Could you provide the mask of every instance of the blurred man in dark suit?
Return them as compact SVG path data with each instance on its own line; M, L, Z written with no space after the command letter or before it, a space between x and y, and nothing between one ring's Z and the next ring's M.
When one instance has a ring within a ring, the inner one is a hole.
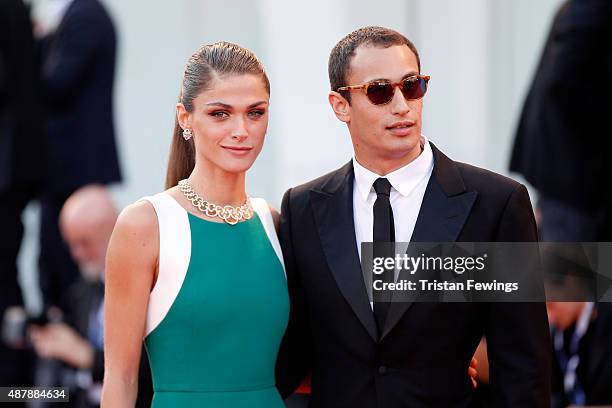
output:
M106 251L110 237L118 215L117 210L108 191L102 186L91 185L81 188L71 195L63 207L60 216L60 226L63 237L69 247L72 258L77 262L81 275L68 291L70 306L62 322L55 322L40 326L32 326L30 332L32 343L38 355L43 358L56 360L64 364L64 375L59 375L60 385L71 388L70 402L72 407L83 408L99 407L101 387L104 372L103 333L104 277ZM152 387L149 366L144 352L139 373L139 394L136 407L150 407L152 398Z
M612 189L608 188L612 174L612 162L609 157L612 144L608 122L612 116L612 48L609 40L612 36L612 2L605 0L572 0L564 3L556 15L520 119L510 169L522 174L540 193L539 204L541 237L545 241L603 241L612 239Z
M45 305L63 305L66 290L78 275L76 265L72 262L61 238L58 227L58 214L66 198L79 187L92 183L107 184L121 179L115 140L113 116L113 89L116 53L116 37L114 27L110 17L102 5L96 0L53 0L64 2L65 12L55 32L42 41L43 58L42 73L44 95L48 114L45 133L48 144L49 165L41 205L41 233L40 282Z
M43 161L42 156L44 148L40 125L40 105L37 90L38 81L35 57L35 50L29 13L22 0L0 0L0 228L0 321L7 306L24 304L17 278L17 257L24 232L21 217L22 212L28 202L34 197L41 178ZM30 357L26 351L9 350L0 340L0 386L18 385L25 386L32 382Z
M552 329L554 353L556 357L553 366L553 408L562 408L572 404L579 405L612 405L612 305L608 303L595 304L588 302L549 302L547 306L550 324Z
M612 162L609 157L612 144L608 122L612 115L612 48L609 43L612 36L612 2L605 0L571 0L563 3L556 14L519 122L510 169L522 174L541 193L538 204L540 233L543 241L587 242L592 241L610 241L612 237L612 190L608 187L612 174ZM612 314L605 302L598 305L586 302L548 302L548 316L552 327L554 357L553 372L553 407L564 407L570 404L612 404L612 359L610 337L612 333Z

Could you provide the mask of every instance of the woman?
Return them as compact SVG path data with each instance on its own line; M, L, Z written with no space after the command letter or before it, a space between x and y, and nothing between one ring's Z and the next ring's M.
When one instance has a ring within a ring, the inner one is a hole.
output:
M153 407L197 406L250 407L285 407L275 387L274 368L277 351L287 323L289 304L281 254L270 209L264 200L249 198L245 191L245 174L261 150L268 124L269 82L261 64L252 52L234 44L223 42L201 47L188 61L183 80L166 181L166 191L128 206L120 216L112 236L107 255L105 324L106 366L102 406L133 406L137 391L138 362L143 338L149 355L155 392Z
M105 373L102 406L133 407L137 392L138 364L143 336L150 361L155 393L153 407L185 406L270 408L285 407L274 385L274 369L277 351L287 323L289 303L281 253L273 222L278 216L263 200L249 198L245 191L245 174L261 150L267 128L270 85L262 66L252 52L234 44L223 42L202 47L189 59L183 79L168 169L165 192L144 199L126 208L119 217L107 252L105 330ZM475 379L475 369L469 368L470 374Z

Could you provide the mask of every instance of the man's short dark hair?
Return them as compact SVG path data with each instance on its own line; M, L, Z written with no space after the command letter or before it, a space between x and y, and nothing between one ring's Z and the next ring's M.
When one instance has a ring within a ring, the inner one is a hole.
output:
M331 51L328 64L328 71L331 90L336 91L339 87L356 84L347 84L346 79L349 73L350 67L350 63L355 54L355 50L362 45L368 45L376 47L385 48L397 45L406 45L416 56L419 71L420 73L420 60L418 52L413 43L403 35L396 31L387 28L375 26L368 26L353 31L338 42ZM350 102L350 92L342 91L343 96Z

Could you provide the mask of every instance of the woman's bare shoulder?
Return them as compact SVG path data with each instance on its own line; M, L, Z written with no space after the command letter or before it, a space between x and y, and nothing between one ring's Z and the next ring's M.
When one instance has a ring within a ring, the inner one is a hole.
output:
M128 233L131 235L144 235L154 233L158 230L158 224L156 212L152 204L146 200L140 200L125 207L121 212L115 226L115 231L121 233Z
M149 202L143 200L132 204L123 209L118 218L109 243L106 260L108 280L106 285L111 287L113 282L124 282L120 285L125 284L127 278L134 279L144 284L144 287L149 288L153 286L159 253L159 232L157 218L153 205Z

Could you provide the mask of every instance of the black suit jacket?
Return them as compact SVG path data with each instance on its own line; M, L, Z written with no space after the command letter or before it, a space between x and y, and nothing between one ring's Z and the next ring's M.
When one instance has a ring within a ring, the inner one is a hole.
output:
M16 188L29 189L38 184L43 174L43 157L44 147L41 132L41 109L40 102L38 68L31 24L28 11L22 0L0 0L0 193Z
M97 0L74 0L67 10L56 31L51 37L44 40L43 63L42 75L48 115L46 131L49 147L49 167L47 185L51 191L65 193L89 183L107 183L121 180L115 141L113 114L113 89L116 53L116 37L114 27L108 13Z
M79 277L75 283L71 286L68 294L70 309L66 311L66 322L78 332L80 336L87 340L88 337L91 314L95 312L100 306L103 299L104 291L104 285L100 282L89 282ZM103 378L104 368L103 350L96 350L94 357L94 364L92 368L92 379L97 382L101 382Z
M495 407L549 407L550 377L550 346L545 304L391 303L382 337L379 342L360 267L355 237L352 202L354 172L350 162L340 169L315 180L287 191L282 202L280 237L285 259L291 302L290 322L279 354L277 382L282 394L287 396L308 370L312 371L311 407L387 408L404 407L468 407L473 392L466 369L482 335L487 336ZM535 241L537 237L532 209L525 186L504 177L466 164L453 162L432 145L435 162L412 237L412 242L499 241Z
M523 174L528 181L543 194L575 207L588 210L612 206L611 190L606 188L612 175L612 168L609 156L612 144L609 120L612 115L612 48L609 40L612 36L612 2L605 0L579 0L566 2L556 15L531 87L525 102L518 127L510 166L510 170Z

